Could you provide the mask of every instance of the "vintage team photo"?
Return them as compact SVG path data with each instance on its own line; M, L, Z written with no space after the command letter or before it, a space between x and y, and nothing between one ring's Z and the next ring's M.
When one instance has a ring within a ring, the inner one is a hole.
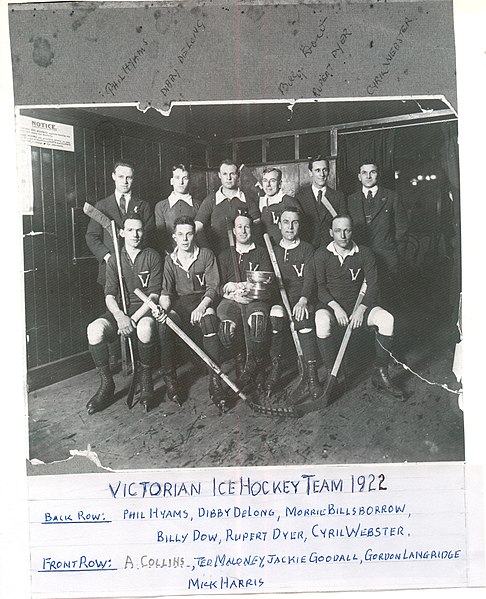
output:
M168 116L151 109L143 113L134 106L23 107L17 110L27 141L26 176L34 192L24 208L24 263L30 458L50 462L68 459L71 450L92 449L104 466L117 469L464 460L464 440L459 359L461 288L457 116L445 97L388 100L300 101L291 106L280 102L173 105ZM64 131L63 146L49 131Z

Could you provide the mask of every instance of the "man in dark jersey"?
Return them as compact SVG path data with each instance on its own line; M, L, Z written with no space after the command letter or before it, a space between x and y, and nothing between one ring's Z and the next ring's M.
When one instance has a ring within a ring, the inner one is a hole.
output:
M105 300L108 311L88 325L87 332L90 351L101 378L101 385L96 393L87 404L88 414L94 414L113 402L115 386L109 365L108 344L114 341L118 335L129 337L136 333L138 353L141 365L142 405L148 408L153 396L153 388L151 367L153 352L157 337L156 322L150 314L150 310L134 293L134 289L140 288L156 302L161 289L162 273L160 257L156 251L150 248L141 249L144 230L144 224L139 214L135 213L125 216L120 234L126 242L120 252L121 271L124 280L127 304L127 313L123 312L117 266L115 256L111 254L106 267Z
M252 218L246 214L241 214L234 219L233 232L235 239L235 249L239 283L236 275L231 248L227 248L218 257L222 284L221 291L222 299L217 309L217 314L220 321L219 329L220 339L223 345L228 348L236 344L236 358L237 374L240 382L243 387L248 385L263 366L263 357L270 303L263 298L259 299L251 299L248 294L247 271L263 271L272 272L269 256L264 248L255 245L252 239ZM245 349L245 336L242 330L243 325L242 318L246 320L248 343L245 367L241 373ZM269 292L268 301L272 297Z
M211 249L198 247L195 242L195 222L189 217L180 217L175 220L173 238L176 244L174 251L165 261L162 287L159 303L163 311L176 321L183 329L199 346L202 336L202 344L207 355L218 365L221 361L221 346L218 335L218 320L214 307L217 303L220 280L216 259ZM161 347L161 369L169 398L180 404L175 365L173 361L174 351L174 335L167 325L163 316L159 320L159 331ZM209 394L212 401L220 408L224 404L224 393L219 377L209 368Z
M211 192L203 201L195 218L198 235L203 229L209 245L217 255L229 245L226 219L233 220L240 212L248 213L256 224L260 221L260 213L258 207L254 201L246 197L243 191L238 187L239 179L238 166L232 160L226 160L221 163L218 174L222 186L215 192Z
M190 178L190 173L188 168L183 164L177 164L172 167L172 176L170 180L173 190L169 197L158 202L155 207L155 221L157 232L157 240L160 253L172 252L175 244L172 236L174 232L174 223L177 218L181 216L195 217L200 206L200 202L196 201L189 192Z
M288 206L299 207L298 201L293 197L283 193L282 188L282 171L275 167L264 167L262 179L262 187L265 195L259 199L259 207L261 214L261 219L264 232L268 233L273 245L280 243L281 235L279 227L279 219L284 207Z
M316 313L316 328L318 344L326 369L331 370L335 355L334 344L331 334L334 326L346 327L350 321L354 330L364 325L377 328L375 345L376 351L375 366L372 376L372 382L377 388L385 391L397 398L402 399L404 394L390 381L388 369L393 342L394 324L394 316L378 305L379 292L376 260L370 249L362 245L358 246L352 239L353 222L350 216L337 216L333 219L330 233L333 239L327 246L320 248L315 252L314 259L319 301ZM366 291L361 304L355 314L351 315L362 284L366 280Z
M299 235L301 212L296 206L287 206L280 215L278 225L281 235L280 242L273 248L292 311L295 328L298 334L305 364L301 383L294 393L294 400L298 400L303 395L308 393L315 399L322 394L322 389L319 384L317 369L317 362L318 352L316 344L314 317L314 306L316 289L313 258L314 250L310 244L300 239ZM272 368L266 382L266 390L270 394L279 379L283 348L284 328L288 326L287 315L282 305L274 305L271 310L270 317L272 329L271 357L272 361Z

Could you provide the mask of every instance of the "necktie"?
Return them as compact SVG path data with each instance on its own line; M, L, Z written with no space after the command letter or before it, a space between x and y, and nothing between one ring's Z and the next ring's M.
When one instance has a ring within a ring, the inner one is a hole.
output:
M122 194L120 198L120 209L122 213L123 217L126 213L126 200L124 195Z
M323 193L322 190L319 190L317 196L317 202L320 203L321 203Z
M370 223L373 216L374 210L374 198L371 190L369 190L366 199L367 199L366 218L367 222Z

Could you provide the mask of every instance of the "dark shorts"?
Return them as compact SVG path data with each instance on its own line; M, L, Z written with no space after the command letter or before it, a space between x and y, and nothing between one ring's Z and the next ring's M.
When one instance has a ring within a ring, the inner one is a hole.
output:
M299 321L294 320L294 327L297 331L308 328L313 329L315 328L315 322L314 315L315 317L314 307L308 303L307 308L309 312L309 317ZM275 304L280 306L284 312L286 321L288 319L287 312L284 307L280 304ZM296 302L291 304L291 308L293 308Z

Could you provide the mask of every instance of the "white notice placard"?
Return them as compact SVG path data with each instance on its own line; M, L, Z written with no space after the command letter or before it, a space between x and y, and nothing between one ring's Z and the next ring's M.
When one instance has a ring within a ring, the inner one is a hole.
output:
M468 480L466 468L462 464L416 465L316 466L203 470L153 470L117 473L30 477L31 573L33 597L147 597L160 595L299 592L305 579L306 591L465 587L484 583L484 555L481 511L468 500L478 494L479 477Z
M74 130L73 126L64 124L21 115L17 115L17 119L16 124L19 143L44 148L74 152Z

